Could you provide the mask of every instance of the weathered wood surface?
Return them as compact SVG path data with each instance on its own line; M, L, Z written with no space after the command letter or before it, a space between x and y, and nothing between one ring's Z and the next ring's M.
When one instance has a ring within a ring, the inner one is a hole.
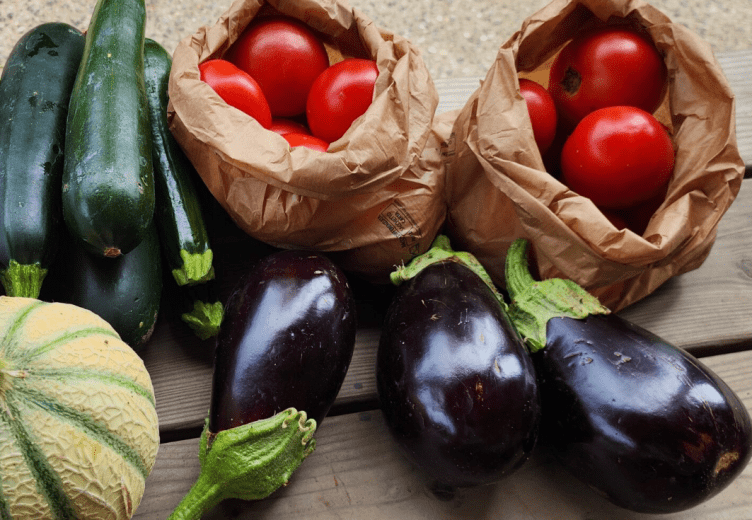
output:
M673 515L638 515L615 507L570 476L541 445L522 469L499 483L438 498L430 489L431 483L404 460L389 435L377 405L374 368L380 321L390 293L388 288L374 290L355 281L354 285L359 298L360 323L355 354L332 413L317 431L317 450L304 462L289 485L266 500L254 504L235 500L224 502L204 517L213 520L236 518L272 519L286 514L309 519L407 520L480 519L573 519L646 520L650 518L693 520L752 520L752 465L720 495L693 509ZM621 312L623 316L697 355L731 385L752 412L752 202L752 179L743 181L741 193L720 223L717 239L709 257L699 269L671 279L651 295ZM145 495L133 519L140 520L161 520L167 517L198 476L198 436L210 403L213 341L200 341L174 316L163 316L143 357L154 384L163 443L154 469L148 479ZM722 54L718 58L737 97L737 136L740 152L747 165L752 164L752 84L748 79L752 70L752 52ZM241 235L232 233L215 244L220 269L219 294L225 299L246 264L269 251ZM436 83L442 98L438 113L459 108L478 85L479 78L469 78ZM220 217L213 225L226 226Z
M235 500L225 501L203 518L207 519L265 519L293 517L310 519L409 520L468 519L586 519L635 520L651 518L693 520L752 520L752 465L718 496L688 511L671 515L639 515L615 507L568 474L544 448L537 449L530 461L517 472L496 484L458 492L455 496L438 499L431 492L430 483L403 458L390 437L379 409L326 418L317 434L317 448L304 462L294 475L289 485L262 502L251 503ZM146 494L134 518L140 520L164 520L198 476L198 439L162 444L154 470L146 482ZM704 362L719 374L743 400L748 410L752 411L752 350L704 358Z
M738 197L721 221L716 241L710 255L699 269L671 279L651 295L621 312L623 316L652 331L669 341L694 353L708 354L749 347L752 340L752 268L752 179L745 181ZM174 440L182 432L198 434L208 410L211 387L212 342L199 342L182 323L163 319L143 356L154 383L161 430L168 440ZM374 403L377 397L373 370L379 331L377 323L358 330L355 353L336 405L340 407L352 406L356 403ZM367 302L361 309L370 321L378 319L384 306L378 302ZM224 271L230 278L239 270L239 266L231 265Z

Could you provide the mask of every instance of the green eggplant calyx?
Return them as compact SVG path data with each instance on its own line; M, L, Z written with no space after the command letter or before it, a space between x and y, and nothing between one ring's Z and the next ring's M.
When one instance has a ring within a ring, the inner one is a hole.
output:
M172 270L173 276L179 286L199 284L214 279L213 254L211 248L201 253L191 253L181 249L179 253L183 263L181 267Z
M307 419L306 412L290 408L269 418L256 421L216 433L208 432L208 418L200 439L199 458L201 467L198 479L167 520L197 520L204 513L226 499L259 500L267 497L280 487L287 484L292 474L315 447L314 433L317 427L315 419Z
M511 301L509 308L509 316L531 352L536 352L546 346L546 328L549 320L558 317L566 317L581 319L593 314L607 314L611 312L595 297L570 279L554 278L537 282L533 279L529 271L527 251L528 241L524 239L517 239L512 244L507 253L505 264L505 277Z
M41 290L42 283L48 271L38 263L28 264L21 264L14 260L10 260L7 269L0 272L0 276L7 295L17 297L38 298Z
M205 340L217 334L219 330L224 317L224 306L219 300L211 303L198 300L194 300L192 311L181 314L181 319L186 323L201 340Z
M394 285L398 285L413 278L428 266L449 261L457 262L468 268L481 278L491 290L502 306L506 309L506 304L503 297L494 284L489 274L473 254L465 251L456 251L452 249L449 239L444 235L437 235L428 251L415 257L406 265L400 266L390 274L390 280Z

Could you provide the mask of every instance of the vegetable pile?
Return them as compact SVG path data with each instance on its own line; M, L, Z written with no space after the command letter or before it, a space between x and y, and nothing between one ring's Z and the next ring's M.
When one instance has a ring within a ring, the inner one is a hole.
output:
M224 304L215 293L215 261L195 169L169 130L167 115L171 55L157 42L145 37L145 0L98 0L85 34L63 23L42 24L21 37L0 76L0 279L8 296L0 298L0 447L11 455L0 457L0 518L25 513L24 496L33 496L29 510L63 518L130 518L138 505L159 444L153 387L135 350L146 346L156 325L166 283L182 290L183 320L202 341L215 336L211 401L200 442L201 473L170 519L196 519L226 498L260 500L284 485L317 444L313 436L330 411L350 365L356 340L356 302L344 271L329 257L316 251L279 250L249 265ZM380 407L394 442L425 477L448 489L484 485L508 477L524 465L537 445L548 444L565 467L620 508L647 513L671 513L697 506L730 485L752 459L752 422L739 396L695 357L616 315L573 281L557 278L536 282L529 271L526 238L515 241L506 255L505 287L497 288L483 265L470 253L453 250L446 235L437 236L430 250L395 269L374 366ZM565 46L551 67L548 89L525 78L518 79L540 155L570 189L589 198L619 227L638 228L641 217L661 202L674 169L674 148L670 132L654 115L666 96L666 67L654 43L632 27L609 26L582 34ZM224 55L199 64L200 77L221 99L295 145L326 151L369 109L379 72L374 60L349 58L331 63L325 42L307 24L285 16L262 16L252 22ZM102 396L114 396L119 416L108 415ZM75 482L79 477L98 485L95 498ZM85 446L71 451L71 437Z
M80 305L107 319L128 344L139 349L149 340L157 319L163 287L163 262L168 266L177 287L210 284L214 276L212 251L194 184L197 175L168 129L166 116L170 55L156 42L144 38L145 9L143 0L100 1L96 5L86 35L62 23L41 24L23 36L12 51L0 80L0 110L4 127L0 131L0 145L5 151L0 159L0 184L4 198L0 247L0 277L8 296L42 297ZM216 334L222 318L222 304L215 299L204 300L188 295L183 319L202 339ZM42 294L42 281L49 275L50 280Z
M439 236L433 249L394 273L395 284L409 279L409 285L398 291L384 321L377 359L377 380L382 409L392 436L411 462L441 484L456 487L484 484L504 478L525 463L539 435L573 474L621 508L644 513L671 513L691 508L718 494L743 471L752 456L752 421L741 399L713 372L692 355L611 312L572 280L556 279L535 282L527 269L527 239L515 240L506 257L506 281L511 302L509 306L472 255L451 251L445 237Z

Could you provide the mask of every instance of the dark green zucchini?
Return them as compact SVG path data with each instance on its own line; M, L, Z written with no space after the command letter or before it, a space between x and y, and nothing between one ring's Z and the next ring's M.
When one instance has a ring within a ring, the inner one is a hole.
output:
M49 292L43 291L44 299L61 301L74 304L94 312L110 323L125 342L135 349L141 348L150 338L158 316L163 286L163 275L160 244L155 226L151 225L141 243L131 251L116 258L107 258L91 253L77 241L69 240L61 247L58 258L50 270Z
M84 35L69 24L55 22L42 24L25 33L13 47L0 78L0 208L0 235L1 280L8 296L38 297L41 284L56 253L62 217L60 206L60 190L63 167L65 131L69 100L84 47Z
M215 294L213 256L199 195L193 180L199 176L170 131L167 119L168 85L172 61L168 52L157 42L147 38L145 42L144 53L145 82L149 108L152 136L152 156L155 180L156 202L155 218L165 260L174 279L180 288L179 296L186 304L181 318L199 338L206 339L217 334L223 318L224 307Z
M151 136L144 80L143 54L145 22L145 0L97 0L86 35L85 49L71 96L67 122L66 149L63 174L62 203L65 221L73 236L80 239L96 254L113 257L129 252L143 239L154 215L155 195L151 155Z
M157 42L147 38L145 42L144 55L145 82L151 123L152 153L157 202L155 215L165 258L178 285L191 285L201 283L214 278L213 256L197 192L192 180L197 176L192 165L169 130L167 118L168 84L172 61L168 52Z

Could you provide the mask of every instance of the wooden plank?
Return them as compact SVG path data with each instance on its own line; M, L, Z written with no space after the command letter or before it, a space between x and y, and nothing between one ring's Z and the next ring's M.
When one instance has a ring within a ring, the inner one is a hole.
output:
M711 352L735 348L752 338L752 277L752 225L752 180L745 180L739 196L722 220L715 245L708 258L700 268L670 280L649 297L622 311L622 315L673 343L694 352ZM165 316L159 322L153 338L142 354L155 388L161 431L166 440L174 440L196 434L201 428L208 409L210 396L213 345L211 341L200 342L176 319ZM383 291L383 297L369 297L369 286L354 284L360 301L361 326L358 332L355 354L333 411L349 410L358 403L374 403L376 398L374 367L380 320L386 305L389 288L373 288L373 292ZM243 268L253 256L256 246L251 242L226 242L217 251L220 292L225 298Z
M750 520L752 511L752 466L748 466L741 476L719 495L691 510L671 515L640 515L615 507L568 474L544 448L538 448L529 462L516 473L494 485L459 491L455 495L438 498L431 492L430 482L416 471L401 455L389 434L380 412L376 410L327 418L317 433L317 448L298 470L289 485L264 501L253 503L236 500L226 501L204 516L204 520L281 518L290 515L311 519L337 518L418 520L494 518L498 520L607 518L611 520L646 520L653 518L680 520ZM133 520L161 520L166 518L198 476L198 439L162 444L154 471L146 481L146 493ZM702 360L725 380L752 413L752 350L706 358Z
M620 312L622 316L654 332L665 339L696 354L701 351L710 353L715 349L734 348L752 341L752 320L742 318L752 315L752 259L752 180L744 180L739 195L720 222L716 241L710 254L701 267L671 279L649 296Z
M744 50L719 53L715 56L722 68L736 98L736 129L737 145L741 156L747 166L752 163L752 83L749 79L752 75L752 51Z

